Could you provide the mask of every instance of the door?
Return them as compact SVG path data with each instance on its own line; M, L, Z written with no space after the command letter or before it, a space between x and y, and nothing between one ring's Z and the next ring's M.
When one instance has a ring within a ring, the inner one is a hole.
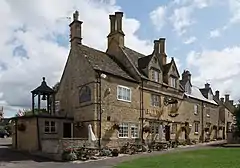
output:
M63 138L71 138L72 130L72 128L71 123L63 123Z
M170 139L170 127L171 126L167 125L165 127L165 137L166 141L169 141Z
M224 126L222 131L223 135L223 139L225 139L225 128Z

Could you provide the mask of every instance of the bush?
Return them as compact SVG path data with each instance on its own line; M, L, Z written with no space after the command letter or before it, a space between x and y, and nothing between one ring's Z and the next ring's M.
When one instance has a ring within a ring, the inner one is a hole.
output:
M67 161L73 161L78 159L76 152L72 150L68 149L66 150L64 150L62 154L62 160Z
M113 149L112 151L112 155L113 157L117 157L119 154L119 153L118 149Z
M112 153L110 149L102 149L100 152L100 156L111 156Z

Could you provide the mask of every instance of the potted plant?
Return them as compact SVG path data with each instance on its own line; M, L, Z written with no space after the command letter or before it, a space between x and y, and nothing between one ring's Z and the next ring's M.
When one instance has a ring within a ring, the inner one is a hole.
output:
M116 124L113 125L113 129L116 130L120 130L120 128L119 124L114 123Z
M143 128L143 132L148 133L152 132L151 131L150 127L148 126L144 126Z

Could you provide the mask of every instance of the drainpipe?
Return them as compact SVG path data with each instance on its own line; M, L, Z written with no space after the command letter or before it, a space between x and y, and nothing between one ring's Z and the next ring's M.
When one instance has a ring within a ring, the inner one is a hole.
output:
M202 100L201 116L201 140L203 144L204 140L204 123L202 122L204 122L203 118L204 116L203 111L204 113L204 104Z
M18 123L18 119L16 119L15 122L15 148L18 149L18 140L17 142L18 134L17 136L18 132L17 127Z
M140 109L141 123L141 141L142 145L144 141L143 138L143 132L144 134L143 127L144 117L144 113L143 98L143 78L141 81L141 85L140 100Z
M97 83L99 84L98 90L99 90L97 95L98 97L98 104L99 108L98 106L99 112L99 136L98 134L99 139L98 143L99 149L100 151L101 147L101 129L102 125L101 127L102 117L102 105L101 90L101 73L98 73Z

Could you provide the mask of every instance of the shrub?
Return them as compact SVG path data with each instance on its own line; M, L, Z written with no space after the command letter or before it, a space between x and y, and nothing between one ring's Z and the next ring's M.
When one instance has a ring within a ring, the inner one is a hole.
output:
M118 149L113 149L112 151L112 155L113 157L117 157L119 154L119 153Z

